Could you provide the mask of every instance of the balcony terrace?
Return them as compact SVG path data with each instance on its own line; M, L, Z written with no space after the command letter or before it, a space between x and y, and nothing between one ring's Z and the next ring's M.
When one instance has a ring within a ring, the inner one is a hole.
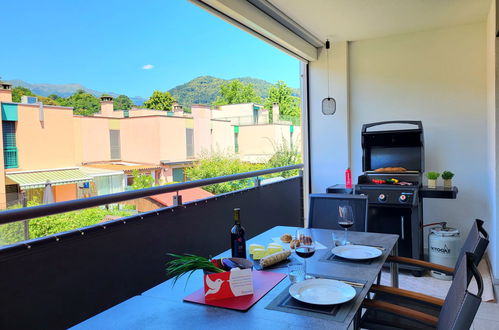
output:
M97 224L46 237L25 241L0 248L0 262L2 269L0 276L0 306L0 329L67 328L134 296L143 292L166 280L165 265L168 253L189 253L207 257L219 254L229 246L229 230L232 225L231 216L234 206L242 209L242 219L249 238L278 225L303 226L302 190L303 180L301 175L262 185L260 176L287 170L302 169L302 164L284 167L145 189L1 212L0 225L28 219L71 211L164 193L177 192L181 195L184 189L235 180L255 178L255 187L236 191L208 198Z

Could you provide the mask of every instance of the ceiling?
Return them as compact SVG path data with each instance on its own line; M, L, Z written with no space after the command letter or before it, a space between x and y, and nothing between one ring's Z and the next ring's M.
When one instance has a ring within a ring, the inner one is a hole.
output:
M485 21L491 4L491 0L305 0L267 0L281 11L316 37L322 40L329 39L333 41L353 41L426 30L456 25Z

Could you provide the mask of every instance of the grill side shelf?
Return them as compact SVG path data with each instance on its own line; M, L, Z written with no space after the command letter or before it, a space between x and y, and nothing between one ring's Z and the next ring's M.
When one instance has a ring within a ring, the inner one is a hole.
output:
M458 188L454 186L455 187L449 188L445 188L442 186L437 186L437 188L433 189L428 188L428 186L422 186L419 192L422 198L430 198L451 199L455 199L457 198Z

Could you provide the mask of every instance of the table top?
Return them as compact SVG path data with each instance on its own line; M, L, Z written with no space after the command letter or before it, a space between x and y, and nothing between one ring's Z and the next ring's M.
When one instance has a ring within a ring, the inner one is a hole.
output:
M333 245L332 233L340 234L342 232L322 229L313 229L314 239L328 248L317 250L313 257L307 259L307 273L341 277L354 281L363 281L367 282L348 313L345 322L333 322L322 318L306 316L266 309L265 307L287 287L290 283L287 277L282 281L246 312L232 310L185 302L181 299L202 287L203 279L203 273L199 271L195 272L187 282L185 276L178 280L174 287L172 280L165 281L140 295L127 300L75 326L74 329L121 329L196 328L227 329L231 328L258 329L266 328L279 329L307 329L312 328L347 329L377 276L387 257L397 241L399 235L359 232L349 232L349 240L353 243L380 246L384 248L383 255L369 264L364 264L341 262L320 262L325 255L329 253ZM277 226L251 239L247 243L269 244L274 237L279 237L285 233L295 234L296 227ZM283 268L271 269L271 271L284 273L288 270L285 265ZM226 257L230 254L229 250L217 257Z

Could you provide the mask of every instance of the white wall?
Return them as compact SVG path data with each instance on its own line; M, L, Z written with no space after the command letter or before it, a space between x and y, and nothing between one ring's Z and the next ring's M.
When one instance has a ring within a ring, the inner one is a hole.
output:
M312 193L325 192L327 187L336 183L344 183L345 171L349 164L349 136L348 113L348 45L345 41L340 43L332 43L329 55L331 97L336 98L337 108L335 115L323 115L321 108L322 100L328 96L327 83L327 64L325 50L320 55L318 61L309 64L309 95L310 129L309 133L311 158L310 163L310 171L312 183Z
M448 221L449 225L458 227L465 235L475 217L490 221L492 217L492 201L489 196L492 185L488 172L488 148L485 73L485 24L473 24L442 29L350 43L350 69L351 121L352 139L353 172L357 174L361 172L360 130L362 123L398 119L419 120L423 121L425 144L425 171L442 171L449 170L455 173L454 184L460 189L456 200L424 199L424 222Z
M344 183L344 171L347 166L349 151L354 178L362 172L361 159L360 130L363 123L390 120L422 120L424 128L425 140L426 170L451 170L456 174L454 182L459 188L458 198L454 200L424 199L424 223L444 220L457 227L465 234L475 218L482 218L487 221L487 230L491 230L493 200L489 193L496 188L489 175L487 121L487 98L485 57L486 45L485 22L473 24L375 39L352 42L333 57L334 71L341 83L349 82L347 98L344 86L332 85L341 104L336 115L327 118L320 113L320 102L326 93L325 54L321 53L319 61L310 64L311 162L312 192L323 192L329 184ZM341 55L348 56L345 60Z

